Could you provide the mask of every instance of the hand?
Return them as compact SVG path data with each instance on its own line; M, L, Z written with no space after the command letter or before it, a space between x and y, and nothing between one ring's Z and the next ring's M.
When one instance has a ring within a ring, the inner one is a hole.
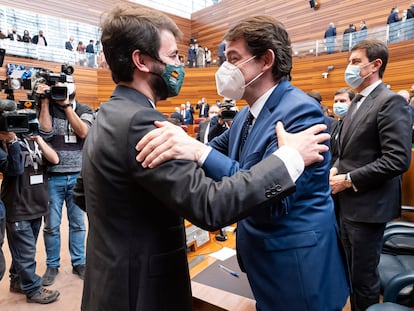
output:
M330 139L330 135L326 133L320 133L328 127L324 124L318 124L311 127L303 131L293 134L287 133L284 128L282 122L277 122L276 127L276 131L278 142L279 147L286 145L295 148L299 152L303 159L306 167L316 162L320 162L324 160L322 153L328 151L329 149L327 145L323 144L326 141Z
M0 131L0 140L5 140L6 142L7 143L12 141L16 139L16 134L14 132Z
M39 144L43 140L41 136L37 135L34 135L30 136L25 136L26 139L34 141Z
M151 131L142 138L136 145L136 150L139 152L136 159L144 168L148 167L153 168L171 159L177 159L194 161L198 161L202 154L208 148L204 144L187 135L182 128L174 125L167 121L155 121L155 124L158 128Z
M338 174L340 175L336 175L330 176L330 180L329 180L332 191L332 194L335 194L344 190L347 189L344 184L344 179L345 181L346 174Z
M36 90L36 93L39 94L45 94L47 90L48 91L50 90L50 86L46 85L48 84L43 83L39 85L38 86Z

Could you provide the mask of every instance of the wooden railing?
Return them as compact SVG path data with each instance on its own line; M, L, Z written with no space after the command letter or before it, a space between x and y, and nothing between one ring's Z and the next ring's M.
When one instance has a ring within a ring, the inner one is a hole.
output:
M322 94L323 103L330 107L332 106L333 95L336 90L346 86L343 75L348 61L348 52L341 52L332 54L301 59L295 58L293 64L292 77L292 83L306 92L314 89ZM218 99L223 100L217 93L214 75L218 67L208 68L186 68L185 80L180 95L157 103L157 109L164 113L171 114L175 107L188 101L194 106L202 97L206 98L208 103L212 104ZM95 108L99 107L100 103L108 100L115 86L108 69L97 69L79 66L75 66L74 76L77 88L77 99ZM410 40L389 45L390 56L383 80L386 83L390 84L392 89L397 92L402 89L409 89L414 82L414 40ZM46 68L60 73L60 64L6 56L4 64L15 63L27 66ZM18 89L15 93L16 99L26 99L26 91ZM325 80L322 76L322 72L326 72L329 65L334 67ZM3 66L0 70L0 80L6 79L6 70ZM238 108L245 106L245 101L237 101ZM0 98L6 97L5 93L0 93Z

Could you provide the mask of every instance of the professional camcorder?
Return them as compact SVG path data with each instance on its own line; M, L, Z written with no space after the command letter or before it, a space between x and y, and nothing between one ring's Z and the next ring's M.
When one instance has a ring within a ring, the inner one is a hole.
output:
M74 70L72 66L62 65L60 73L53 73L52 71L45 69L40 69L37 73L37 78L35 84L44 83L51 86L50 91L47 91L46 94L39 95L39 97L46 96L53 100L58 101L66 99L68 94L68 90L66 86L56 86L57 83L73 83L74 81L72 74L73 74Z
M4 131L13 132L17 134L21 134L26 136L30 136L39 135L39 123L37 117L37 111L33 108L35 108L35 102L32 100L21 100L17 103L11 100L7 99L0 99L0 131Z
M221 103L219 107L222 108L226 108L221 111L221 117L224 121L228 121L233 120L237 113L238 112L236 107L235 105L231 99L227 99L222 103Z

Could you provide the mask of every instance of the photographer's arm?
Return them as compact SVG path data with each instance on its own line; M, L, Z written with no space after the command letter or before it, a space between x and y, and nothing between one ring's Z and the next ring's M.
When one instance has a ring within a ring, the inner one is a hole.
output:
M44 84L40 84L37 88L36 93L41 97L40 102L40 111L39 116L40 130L44 132L51 132L53 128L52 127L52 121L50 113L50 103L48 98L46 97L41 98L42 93L44 97L44 93L51 88L48 85Z
M45 142L41 136L30 136L32 137L28 138L34 141L38 144L39 148L42 152L42 154L46 160L55 165L59 163L59 159L58 155L54 149Z
M63 106L64 106L64 110L67 118L72 128L76 134L78 136L81 138L85 138L87 135L89 128L87 124L83 121L81 119L76 113L73 109L72 106L65 106L60 102L58 103Z
M14 132L8 132L0 131L0 140L5 142L4 149L0 148L0 171L6 174L11 176L15 176L23 174L24 170L24 166L23 159L21 155L21 150L20 145L18 142L18 138Z

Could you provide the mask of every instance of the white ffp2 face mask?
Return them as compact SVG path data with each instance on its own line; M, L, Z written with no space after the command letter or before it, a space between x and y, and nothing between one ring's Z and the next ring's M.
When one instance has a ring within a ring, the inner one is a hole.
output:
M236 65L234 65L226 61L221 65L219 69L215 75L218 94L224 97L232 99L237 100L241 99L244 95L245 89L248 86L260 77L264 73L262 72L249 82L250 83L245 84L245 80L242 73L238 67L250 61L257 56L253 56L249 58Z
M217 91L220 96L232 99L237 100L241 99L244 93L244 89L245 81L244 77L242 73L238 67L226 61L225 61L218 70L215 75Z

